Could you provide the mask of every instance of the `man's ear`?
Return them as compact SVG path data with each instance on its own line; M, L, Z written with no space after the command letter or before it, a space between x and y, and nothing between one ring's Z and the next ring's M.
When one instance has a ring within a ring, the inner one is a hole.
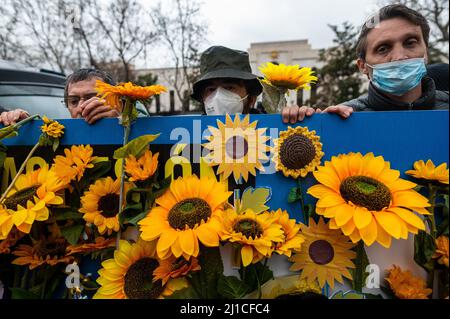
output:
M357 65L361 73L365 74L368 77L370 77L370 72L368 67L364 59L358 58L357 61Z

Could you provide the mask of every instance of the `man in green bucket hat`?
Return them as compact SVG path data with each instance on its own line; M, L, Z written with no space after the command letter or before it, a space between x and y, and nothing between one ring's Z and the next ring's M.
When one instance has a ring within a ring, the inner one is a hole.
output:
M213 46L206 50L202 55L200 69L201 74L198 80L193 86L193 91L192 98L203 104L205 114L210 115L239 114L258 114L265 113L262 107L255 108L257 97L261 94L263 89L256 75L252 74L248 53L243 51L235 50L221 46ZM314 113L314 109L310 109L310 114Z

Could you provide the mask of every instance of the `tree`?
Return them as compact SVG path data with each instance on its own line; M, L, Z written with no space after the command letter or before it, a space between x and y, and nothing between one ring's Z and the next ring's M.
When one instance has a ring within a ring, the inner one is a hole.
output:
M449 62L449 0L398 0L394 1L390 0L381 0L379 4L383 6L390 4L399 3L404 5L421 13L429 22L431 29L429 48L429 63L440 62Z
M356 64L356 47L358 32L349 22L345 22L341 27L334 25L329 25L335 35L333 42L335 45L327 49L320 50L319 57L319 61L323 63L323 67L317 71L319 80L317 94L317 106L322 107L334 105L359 97L363 92L363 88L364 80L360 73Z
M128 81L133 80L133 64L136 59L143 56L147 47L158 38L154 31L146 12L138 0L110 0L106 1L82 0L53 0L47 1L21 0L5 0L1 7L2 21L0 25L0 32L1 36L0 51L2 58L12 59L33 66L41 65L67 73L82 67L91 67L102 68L113 73L118 81ZM3 23L3 15L8 21Z
M150 15L157 32L160 36L164 46L169 52L174 68L173 72L165 80L173 87L178 98L181 102L183 106L183 111L188 111L190 97L186 93L192 91L192 86L199 74L199 55L198 48L202 43L206 42L207 26L204 22L199 19L200 7L200 3L192 0L172 0L168 12L164 11L161 2L150 14Z

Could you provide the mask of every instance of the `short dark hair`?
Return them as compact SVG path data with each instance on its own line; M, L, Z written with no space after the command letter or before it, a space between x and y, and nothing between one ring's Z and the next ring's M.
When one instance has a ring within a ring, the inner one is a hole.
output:
M69 76L67 77L65 85L64 96L65 100L68 96L68 89L70 84L79 82L81 81L90 80L94 77L98 77L99 78L106 83L111 85L115 85L116 83L112 77L112 76L105 72L97 69L89 68L84 68L76 71Z
M422 33L427 49L429 45L430 31L430 27L428 22L425 17L418 12L404 5L398 4L392 4L384 7L380 9L377 15L379 22L395 18L402 18L416 25L421 27ZM367 25L373 19L370 19L363 24L357 43L356 51L358 58L365 59L367 51L367 37L372 28Z

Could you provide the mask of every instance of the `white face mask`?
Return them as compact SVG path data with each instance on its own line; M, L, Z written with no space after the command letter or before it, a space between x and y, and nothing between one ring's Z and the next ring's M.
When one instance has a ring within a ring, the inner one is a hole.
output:
M242 114L244 107L243 101L249 96L242 98L237 94L219 87L215 92L206 98L205 103L205 109L207 115L214 115L237 114Z

